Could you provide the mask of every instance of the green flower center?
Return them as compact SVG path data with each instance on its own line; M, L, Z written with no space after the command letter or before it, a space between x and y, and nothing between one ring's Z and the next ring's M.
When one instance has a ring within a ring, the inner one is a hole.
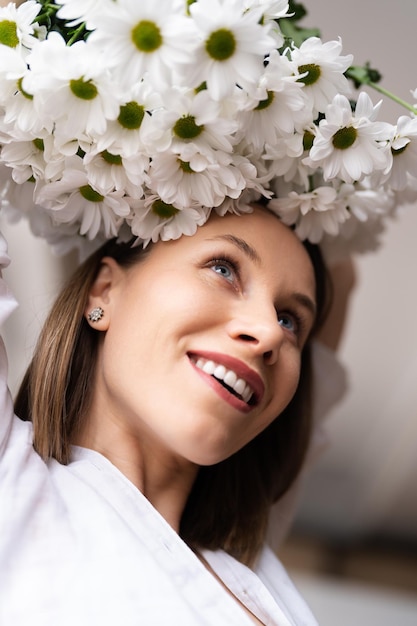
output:
M193 169L191 167L189 162L185 162L179 159L178 158L178 162L182 171L186 173L195 173Z
M397 156L402 153L406 150L408 144L407 144L402 147L397 149L391 148L391 152L394 157Z
M143 106L134 101L132 101L121 106L119 114L117 120L122 127L129 130L135 130L139 129L142 123L145 114L145 110Z
M35 138L33 141L34 146L40 151L43 152L44 150L44 142L42 138Z
M298 82L301 82L306 85L311 85L317 82L321 75L321 69L319 65L315 64L306 64L298 67L299 74L303 74L307 72L306 76L298 78Z
M17 34L17 26L15 22L10 20L2 20L0 23L0 44L2 44L12 48L16 48L19 43L19 40Z
M82 78L77 79L72 79L70 82L70 89L74 95L78 98L85 100L93 100L97 96L98 92L97 88L94 84L91 79L86 81Z
M219 29L219 30L212 32L206 42L206 51L210 57L217 61L224 61L230 58L234 54L236 47L236 40L234 34L230 30L224 29Z
M152 207L152 212L162 219L168 219L172 217L180 211L172 205L166 203L159 199L153 202Z
M93 189L90 185L85 185L79 188L80 195L81 194L87 201L95 203L101 202L104 200L104 196L99 193Z
M274 92L268 91L267 94L267 98L263 100L259 101L258 105L256 106L254 110L257 111L263 110L267 108L271 105L274 100L275 97Z
M178 119L173 128L174 134L181 139L187 140L196 138L202 133L204 129L204 125L197 125L194 116L190 115L186 115L179 119Z
M303 137L303 148L305 151L309 151L312 147L313 143L315 137L313 133L309 131L305 131Z
M353 127L346 127L338 130L335 134L332 141L334 147L338 149L343 150L350 148L354 143L357 137L357 130Z
M111 153L106 150L105 149L102 153L101 151L101 156L105 162L111 165L122 165L122 158L120 155L114 154Z
M158 49L162 45L163 39L159 27L154 22L146 20L142 20L132 29L131 33L132 41L138 50L145 53L151 53Z
M27 92L23 89L23 77L22 77L18 79L17 83L17 87L20 92L26 99L33 100L33 95Z

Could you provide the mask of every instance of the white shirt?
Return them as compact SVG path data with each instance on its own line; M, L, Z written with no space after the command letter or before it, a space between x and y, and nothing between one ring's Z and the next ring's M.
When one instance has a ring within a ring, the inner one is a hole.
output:
M0 350L0 626L41 626L180 625L250 626L251 621L242 608L207 569L136 487L100 453L74 446L71 461L66 467L53 460L44 462L32 448L32 425L15 417L7 387L7 361L3 343ZM273 626L313 626L317 623L272 551L265 546L253 571L221 551L204 551L203 556L226 586L264 623ZM0 324L14 307L14 302L2 280L0 286ZM4 266L8 261L5 247L0 241L0 263Z

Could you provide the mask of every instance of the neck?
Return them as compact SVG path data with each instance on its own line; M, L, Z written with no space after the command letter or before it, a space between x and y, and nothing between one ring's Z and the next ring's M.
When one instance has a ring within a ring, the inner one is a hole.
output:
M184 508L198 471L198 466L177 458L168 454L149 437L142 436L140 440L119 428L113 423L104 425L101 419L99 429L95 420L86 420L87 426L78 434L73 443L82 447L92 449L102 454L130 480L145 496L178 534L181 519Z

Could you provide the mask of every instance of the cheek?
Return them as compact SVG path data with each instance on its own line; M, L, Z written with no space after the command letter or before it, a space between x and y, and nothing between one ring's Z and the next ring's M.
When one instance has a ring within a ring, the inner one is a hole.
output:
M277 369L274 381L274 398L273 403L277 410L275 417L279 415L288 405L294 396L297 389L300 378L301 360L300 352L290 353L285 360L285 367Z

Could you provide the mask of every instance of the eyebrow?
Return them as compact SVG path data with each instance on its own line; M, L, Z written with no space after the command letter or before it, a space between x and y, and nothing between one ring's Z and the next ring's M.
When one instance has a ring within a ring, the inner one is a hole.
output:
M227 234L221 235L211 238L210 240L215 241L221 240L230 242L237 247L249 258L257 264L261 264L261 260L256 250L249 244L244 240L231 234Z
M295 292L297 293L292 294L292 296L300 305L309 310L309 311L315 320L315 318L317 313L317 309L316 305L312 299L308 296L302 293Z
M254 248L244 240L231 234L224 234L209 239L212 241L228 241L240 249L246 256L259 265L261 262L260 256ZM308 310L315 319L318 310L315 303L310 297L303 293L296 292L291 295L302 306Z

